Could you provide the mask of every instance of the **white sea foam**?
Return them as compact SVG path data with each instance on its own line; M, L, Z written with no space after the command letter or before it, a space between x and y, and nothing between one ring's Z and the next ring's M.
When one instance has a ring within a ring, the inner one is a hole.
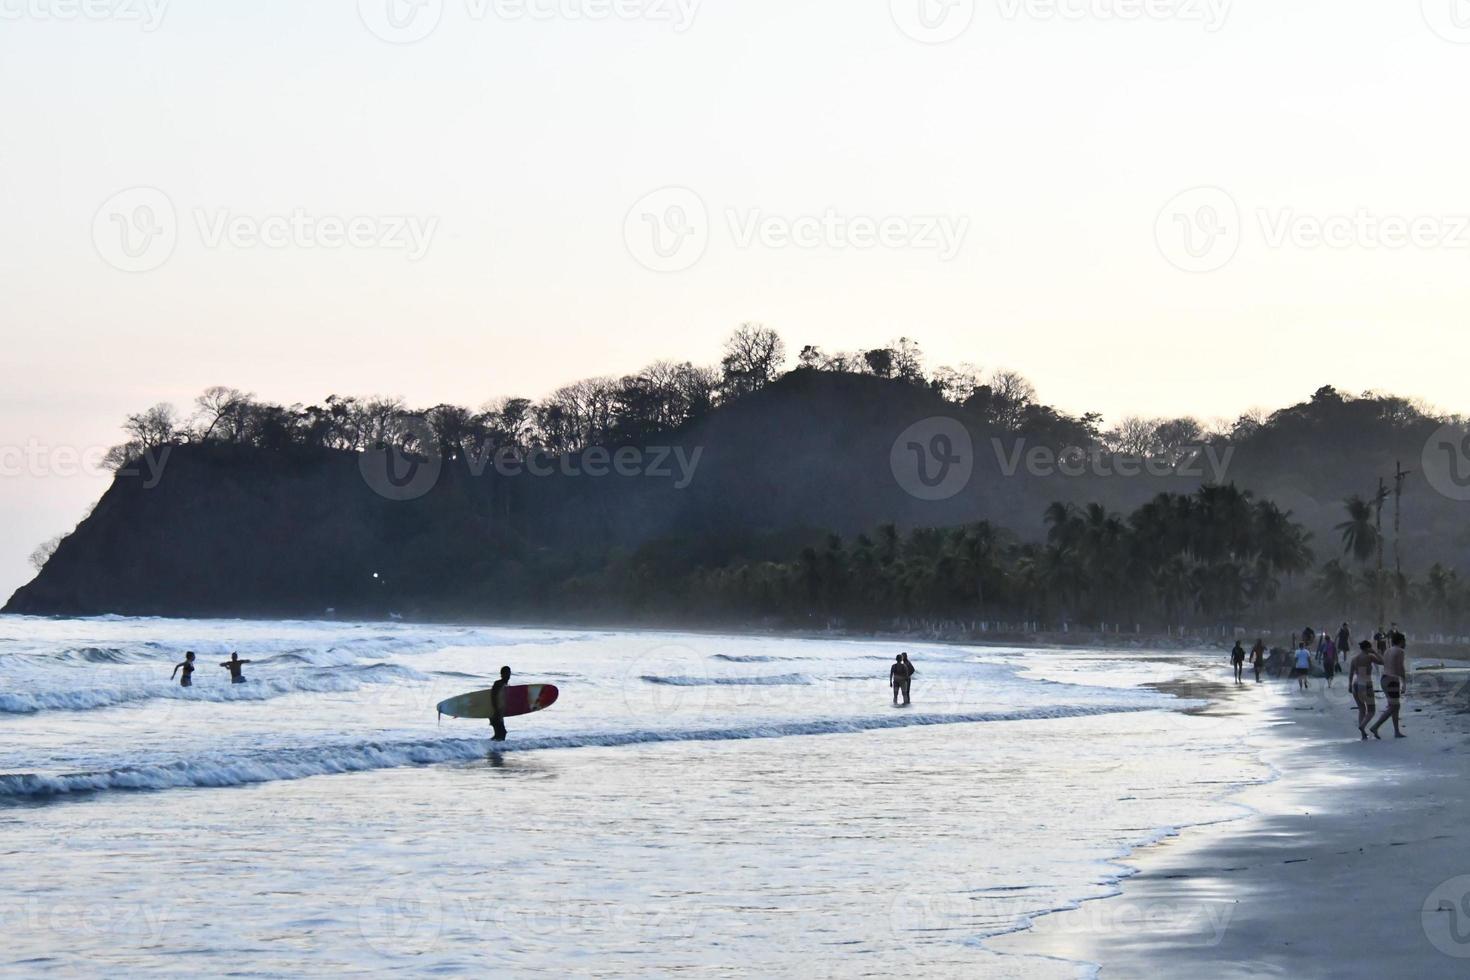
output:
M1029 710L951 714L886 714L860 718L836 718L724 728L656 729L594 732L526 738L499 744L487 738L450 738L360 742L225 755L211 753L202 758L150 765L131 765L103 771L50 774L0 774L0 798L44 797L115 790L158 790L187 787L223 787L408 766L472 761L497 752L632 746L658 743L766 739L843 734L914 727L1081 717L1144 710L1148 708L1057 705Z

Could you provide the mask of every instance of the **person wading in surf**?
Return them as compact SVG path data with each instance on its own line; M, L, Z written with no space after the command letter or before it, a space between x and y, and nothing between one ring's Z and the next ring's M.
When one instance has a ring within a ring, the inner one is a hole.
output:
M1373 717L1376 707L1376 703L1373 684L1373 664L1383 665L1383 660L1374 651L1372 641L1364 640L1359 643L1360 652L1349 662L1349 679L1350 689L1358 709L1358 727L1363 740L1367 740L1368 736L1366 726Z
M916 673L916 669L909 660L906 653L901 653L896 658L895 664L890 668L890 683L893 689L893 699L895 705L899 704L899 696L902 695L902 705L910 705L910 689L912 676Z
M239 659L238 652L232 652L230 660L221 663L220 666L229 670L232 684L244 683L246 680L243 675L242 670L243 665L251 664L252 661Z
M192 674L195 669L194 661L196 656L193 651L187 651L185 657L184 661L176 665L171 676L171 680L177 675L182 668L183 672L180 682L181 687L192 687Z
M509 683L512 673L510 666L502 666L500 673L500 679L493 683L491 690L491 699L492 713L489 720L494 729L493 741L504 741L507 735L503 717L505 689Z
M1400 729L1401 698L1407 686L1406 655L1406 639L1401 632L1393 632L1391 636L1392 644L1384 656L1381 683L1387 702L1386 709L1369 730L1375 738L1380 738L1378 731L1391 717L1396 738L1406 737Z

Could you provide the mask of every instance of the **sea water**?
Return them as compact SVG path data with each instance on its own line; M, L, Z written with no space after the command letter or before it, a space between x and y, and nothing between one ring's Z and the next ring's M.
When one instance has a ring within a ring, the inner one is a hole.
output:
M928 975L1073 976L1085 965L995 954L984 943L1052 911L1115 893L1126 853L1179 827L1237 817L1227 790L1265 773L1238 745L1250 713L1208 711L1159 687L1223 667L1221 657L1144 651L1042 650L842 639L381 624L0 617L0 971L281 975L325 971L623 976L662 974L845 976L921 971ZM436 717L439 700L488 686L505 664L517 683L555 683L562 697L549 711L509 720L509 741L491 743L487 723ZM887 669L902 649L917 666L910 707L893 707ZM198 652L194 686L185 690L168 676L187 649ZM219 665L234 650L250 662L238 686Z

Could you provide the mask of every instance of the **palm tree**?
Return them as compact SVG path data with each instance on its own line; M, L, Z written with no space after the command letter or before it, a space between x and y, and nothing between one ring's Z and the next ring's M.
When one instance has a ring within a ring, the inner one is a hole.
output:
M1355 598L1354 584L1351 572L1343 566L1339 559L1333 558L1324 565L1315 583L1316 589L1332 603L1342 615L1347 615Z
M1358 495L1352 495L1344 503L1349 519L1334 528L1341 533L1344 547L1344 553L1349 553L1358 563L1365 563L1376 554L1378 547L1378 531L1374 521L1374 503Z

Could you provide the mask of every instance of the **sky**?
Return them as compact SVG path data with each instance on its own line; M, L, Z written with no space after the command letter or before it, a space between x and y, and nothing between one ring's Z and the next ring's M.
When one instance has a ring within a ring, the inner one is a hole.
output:
M733 327L754 320L779 330L791 348L867 349L906 335L921 341L929 367L963 362L1022 371L1046 401L1069 411L1212 418L1299 401L1321 385L1394 391L1461 413L1470 245L1470 136L1461 107L1470 83L1470 3L1465 0L528 0L0 0L0 215L0 330L0 594L28 580L31 549L74 525L109 482L93 463L129 413L224 383L288 405L337 393L397 395L416 405L542 394L578 377L624 374L660 357L712 363Z

